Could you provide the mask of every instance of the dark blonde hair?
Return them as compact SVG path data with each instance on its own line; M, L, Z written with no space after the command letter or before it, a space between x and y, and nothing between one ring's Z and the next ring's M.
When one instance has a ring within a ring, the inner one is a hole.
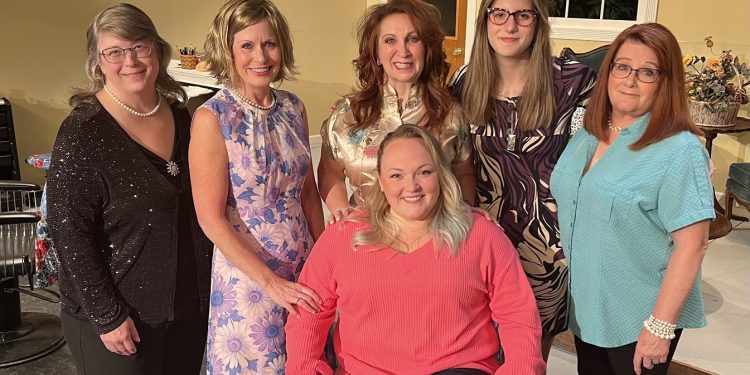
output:
M451 171L450 165L444 156L439 142L425 129L419 126L405 123L386 136L382 142L378 151L378 156L376 172L380 174L382 157L391 142L400 139L415 139L420 140L428 151L436 168L440 189L440 193L431 216L431 231L436 250L440 251L444 246L448 247L451 254L455 256L460 245L467 237L472 225L471 211L462 199L460 187L456 178ZM350 220L369 223L368 229L356 232L351 242L355 248L362 245L382 245L391 247L398 246L401 242L398 238L399 228L390 215L390 206L384 194L380 189L378 179L375 179L374 185L369 188L365 202L366 212L353 215Z
M212 75L222 84L236 85L241 82L233 65L232 46L235 34L247 27L255 24L264 20L268 21L274 33L281 50L281 68L273 80L274 82L284 80L292 80L297 73L294 56L291 36L286 19L274 4L268 0L229 0L224 4L215 17L204 46L206 53L206 60L210 67Z
M556 108L556 102L554 92L552 58L550 42L550 27L548 19L548 0L533 0L534 7L538 14L533 24L535 28L531 49L530 65L528 71L528 79L518 106L519 117L518 123L522 130L529 130L549 127L554 119ZM487 125L494 120L496 91L501 81L495 53L489 42L488 31L488 15L486 11L496 0L483 0L476 22L476 29L470 62L467 68L461 91L461 101L468 123Z
M687 131L699 135L703 134L692 120L689 114L685 89L685 76L680 47L674 35L665 27L657 23L646 23L630 26L617 36L604 59L599 72L599 78L596 83L584 117L585 129L600 140L607 141L609 133L608 124L612 108L608 92L608 84L611 66L618 51L626 41L633 41L644 45L652 50L657 57L660 74L656 83L659 86L656 91L650 120L643 135L629 147L633 150L638 150L683 131Z
M383 19L394 14L404 14L408 16L425 48L425 58L424 67L418 79L423 88L422 97L426 110L425 126L429 129L439 126L452 107L451 96L445 85L449 67L442 45L445 35L441 28L439 11L432 5L420 0L390 0L385 4L381 4L370 7L360 20L358 27L359 57L353 61L358 78L358 90L350 94L350 104L355 123L351 125L353 129L364 129L374 124L380 118L383 99L381 87L385 84L384 69L377 63L379 29Z
M159 61L159 69L156 80L156 90L171 102L179 101L185 103L187 96L183 88L166 72L171 56L171 47L164 39L160 37L151 19L140 9L130 4L121 3L105 9L96 15L87 29L87 56L85 66L86 74L89 79L88 87L76 89L69 100L71 106L92 101L95 94L104 87L106 78L101 69L99 63L101 57L97 47L98 39L102 33L111 33L123 39L130 41L146 41L152 43L152 49L155 48Z

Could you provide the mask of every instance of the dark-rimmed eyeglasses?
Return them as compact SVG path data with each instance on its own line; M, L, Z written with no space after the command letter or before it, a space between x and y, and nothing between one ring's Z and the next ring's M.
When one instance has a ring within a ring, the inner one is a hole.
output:
M531 25L539 14L536 10L528 9L524 9L511 12L505 9L497 8L488 8L487 13L488 19L494 24L499 26L505 24L512 15L516 24L519 26L527 26Z
M626 64L616 63L610 63L610 73L616 78L621 79L625 79L629 77L631 73L635 72L636 78L640 81L644 83L653 83L659 78L660 72L659 70L651 68L646 68L634 69Z
M123 62L126 57L126 51L129 51L134 57L139 58L150 56L152 50L151 43L147 42L139 42L128 48L113 47L102 50L100 54L107 62L115 64Z

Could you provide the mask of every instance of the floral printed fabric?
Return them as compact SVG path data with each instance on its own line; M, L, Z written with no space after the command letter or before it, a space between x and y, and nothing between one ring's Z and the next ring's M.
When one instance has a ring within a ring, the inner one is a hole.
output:
M230 193L228 197L226 212L228 218L238 232L261 245L264 250L256 253L272 270L285 279L295 280L312 245L312 241L301 205L302 186L310 164L309 144L303 118L303 105L297 97L284 91L274 90L279 103L269 111L261 111L244 104L231 90L223 89L202 106L217 115L225 141L229 160ZM214 251L211 300L207 349L207 369L209 374L283 374L286 358L284 326L287 312L273 302L258 284L234 266L219 250Z
M36 226L36 238L34 260L35 258L35 271L33 281L35 288L44 288L52 286L58 280L59 266L59 261L50 236L48 226L46 220L46 186L45 186L39 208L40 219ZM50 152L45 154L37 154L27 157L26 163L34 167L48 170L50 166L51 156Z

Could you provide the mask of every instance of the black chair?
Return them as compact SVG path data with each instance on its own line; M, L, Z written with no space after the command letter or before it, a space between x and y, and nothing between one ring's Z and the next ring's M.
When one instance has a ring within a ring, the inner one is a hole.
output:
M0 97L0 180L21 180L20 169L16 144L13 120L10 102L5 97Z
M577 53L568 47L563 48L560 54L560 57L579 62L587 66L594 71L598 73L603 60L607 53L610 45L608 44L596 48L587 52Z
M30 295L52 303L59 303L59 298L55 300L43 295L33 292L34 256L36 237L36 224L39 219L37 198L41 188L35 184L18 181L5 180L0 182L0 368L18 365L44 356L64 345L59 315L21 311L20 293Z

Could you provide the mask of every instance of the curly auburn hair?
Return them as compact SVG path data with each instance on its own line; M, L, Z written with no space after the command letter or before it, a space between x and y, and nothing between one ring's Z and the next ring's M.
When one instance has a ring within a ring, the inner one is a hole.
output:
M384 18L394 14L404 14L408 16L425 48L425 56L424 67L416 82L423 87L422 98L427 110L427 119L425 127L430 130L434 127L439 127L442 121L452 108L452 98L445 85L449 67L442 45L445 35L441 28L439 11L432 5L420 0L391 0L384 4L371 6L363 16L358 25L359 57L352 61L358 76L358 90L349 95L350 103L355 122L351 125L353 130L366 128L374 124L380 116L383 97L381 87L385 84L384 69L377 63L379 27Z

